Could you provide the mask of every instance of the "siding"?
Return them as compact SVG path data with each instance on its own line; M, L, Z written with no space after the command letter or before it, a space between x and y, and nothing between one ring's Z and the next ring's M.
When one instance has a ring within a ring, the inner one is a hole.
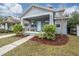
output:
M55 24L61 24L59 25L61 26L56 28L56 33L59 34L67 34L67 20L57 20L56 19Z
M22 17L26 18L24 17L35 15L47 13L52 13L45 10L33 7L31 8L33 9L31 9Z

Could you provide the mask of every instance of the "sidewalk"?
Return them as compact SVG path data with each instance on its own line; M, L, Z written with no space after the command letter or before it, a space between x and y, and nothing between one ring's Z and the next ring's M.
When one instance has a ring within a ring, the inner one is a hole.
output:
M17 34L10 34L6 35L0 36L0 39L9 37L14 36Z
M34 37L35 36L28 36L26 37L25 37L17 41L10 44L4 46L0 48L0 56L4 54L13 49L17 47L30 39Z

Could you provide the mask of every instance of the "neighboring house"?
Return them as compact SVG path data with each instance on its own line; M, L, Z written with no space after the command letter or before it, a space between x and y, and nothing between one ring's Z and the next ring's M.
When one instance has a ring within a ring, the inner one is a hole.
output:
M12 31L12 26L17 23L19 23L21 22L13 19L14 18L8 17L7 19L2 21L0 24L0 29L4 29L7 30Z
M21 17L21 24L26 31L40 31L38 32L42 31L42 28L44 24L56 24L57 28L56 29L56 33L59 34L67 34L67 19L69 18L63 15L65 10L66 9L62 9L55 11L57 10L52 9L51 6L47 7L40 6L36 5L32 5L21 15L20 19Z

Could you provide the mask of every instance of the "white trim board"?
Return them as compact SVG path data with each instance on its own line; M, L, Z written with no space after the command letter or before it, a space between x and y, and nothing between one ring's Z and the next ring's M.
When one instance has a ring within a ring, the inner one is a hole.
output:
M48 13L36 14L36 15L29 15L29 16L25 16L23 18L37 17L37 16L42 16L42 15L50 15L51 13L47 12ZM53 14L53 13L52 14Z

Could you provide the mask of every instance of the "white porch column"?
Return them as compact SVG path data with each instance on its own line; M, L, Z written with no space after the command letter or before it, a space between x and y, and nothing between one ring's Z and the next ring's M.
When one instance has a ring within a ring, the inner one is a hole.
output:
M29 24L28 27L28 31L31 31L31 24Z
M23 18L21 18L21 24L24 29L24 27Z
M49 14L49 24L54 24L53 17L53 13Z
M0 26L3 30L3 25L1 24L0 25Z
M5 23L5 29L8 30L8 25L9 24Z

